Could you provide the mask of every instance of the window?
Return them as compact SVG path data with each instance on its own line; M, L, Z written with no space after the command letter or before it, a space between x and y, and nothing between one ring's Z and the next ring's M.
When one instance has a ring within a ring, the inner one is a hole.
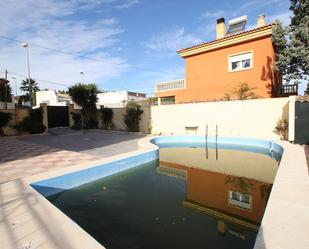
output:
M245 52L247 53L243 53L235 55L230 55L228 58L229 73L230 72L244 70L253 68L252 67L252 52Z
M171 96L167 97L161 97L161 105L164 105L175 104L175 96Z
M251 210L252 202L252 198L250 194L237 192L233 191L229 191L229 205L238 207L246 209Z

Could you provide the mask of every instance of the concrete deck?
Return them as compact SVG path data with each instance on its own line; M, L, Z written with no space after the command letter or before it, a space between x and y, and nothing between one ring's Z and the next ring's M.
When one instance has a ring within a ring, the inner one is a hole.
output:
M155 149L153 145L149 144L149 138L145 138L139 141L139 150L105 158L94 159L72 165L51 170L38 174L26 174L17 179L0 184L0 249L35 248L72 249L86 248L97 249L104 248L73 221L50 203L28 185L32 182L94 166L120 159L128 156ZM282 143L285 150L276 178L257 239L255 249L289 249L293 248L302 249L308 248L309 242L309 180L305 154L302 146L294 145L287 143ZM21 164L26 159L20 159ZM72 153L82 154L71 150ZM53 150L50 154L55 153Z
M259 231L254 249L290 249L294 248L301 249L305 249L309 248L309 180L307 164L303 146L295 145L286 142L281 144L284 146L284 152L275 180L272 190Z

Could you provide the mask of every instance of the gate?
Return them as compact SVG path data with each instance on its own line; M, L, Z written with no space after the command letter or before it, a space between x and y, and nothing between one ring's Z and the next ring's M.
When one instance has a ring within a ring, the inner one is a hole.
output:
M69 126L69 111L68 106L47 106L48 122L48 126L49 128L60 127L64 127Z
M304 102L300 102L296 101L295 104L295 143L300 144L309 144L309 102L305 101Z

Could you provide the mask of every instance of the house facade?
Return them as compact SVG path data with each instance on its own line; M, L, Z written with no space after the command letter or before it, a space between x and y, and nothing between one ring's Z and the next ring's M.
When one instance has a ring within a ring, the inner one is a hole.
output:
M47 90L43 91L39 91L35 93L36 99L36 106L35 104L34 108L39 108L41 103L45 103L49 106L68 106L69 104L73 104L73 102L70 96L67 94L60 93L53 90Z
M223 96L241 83L248 83L250 87L254 88L255 94L261 98L268 98L280 96L281 84L281 79L275 71L274 67L275 59L275 51L271 40L273 24L265 24L265 15L260 15L258 19L256 28L246 31L245 28L247 17L243 16L229 21L227 30L224 18L217 19L216 29L216 40L204 43L177 51L177 52L185 61L185 79L167 82L159 83L156 86L155 94L160 104L171 103L181 103L223 100Z
M138 102L147 100L146 99L146 94L142 93L134 92L127 91L126 90L122 91L108 91L100 93L96 96L98 97L97 106L99 109L101 105L102 106L112 108L118 108L125 107L128 102L130 101L134 101Z

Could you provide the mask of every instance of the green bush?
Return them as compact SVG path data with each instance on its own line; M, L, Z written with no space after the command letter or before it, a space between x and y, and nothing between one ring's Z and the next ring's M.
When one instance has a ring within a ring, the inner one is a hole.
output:
M102 123L103 129L112 129L114 125L113 124L112 119L113 121L113 110L110 108L101 108L100 110L102 117Z
M6 125L7 127L7 125L12 118L12 114L10 113L0 112L0 135L3 135L3 129Z
M74 120L74 124L71 128L76 130L80 130L82 127L82 119L81 114L77 113L71 112L73 120Z
M30 133L31 134L35 134L44 132L46 128L43 124L42 119L43 121L42 108L36 108L38 109L34 109L30 110L29 116L25 117L15 128L22 131L26 131Z
M124 116L124 123L126 124L128 132L129 131L138 132L139 130L139 122L141 119L141 115L143 114L143 110L142 110L140 105L133 101L129 101L126 107L126 113Z
M97 118L97 108L96 110L97 94L99 91L95 84L76 84L70 87L69 88L69 94L74 102L78 104L78 105L82 107L81 114L82 119L81 120L82 124L81 127L87 129L97 128L98 123Z

